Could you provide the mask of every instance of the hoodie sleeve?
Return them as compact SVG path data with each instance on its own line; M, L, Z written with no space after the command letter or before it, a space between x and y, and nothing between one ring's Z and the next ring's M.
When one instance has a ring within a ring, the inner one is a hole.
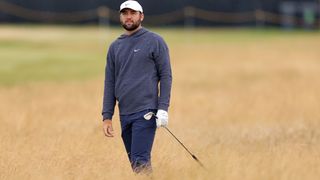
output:
M155 61L160 83L160 93L158 99L158 109L162 109L163 110L168 111L168 109L170 101L170 97L172 81L172 76L171 67L170 63L169 50L165 42L161 37L157 36L156 37L157 40L155 44L154 55L154 57Z
M105 70L104 92L103 103L103 107L102 112L103 120L108 119L112 119L112 117L114 113L114 108L116 103L115 92L115 70L114 55L114 51L113 46L112 44L109 48L107 56L107 60Z

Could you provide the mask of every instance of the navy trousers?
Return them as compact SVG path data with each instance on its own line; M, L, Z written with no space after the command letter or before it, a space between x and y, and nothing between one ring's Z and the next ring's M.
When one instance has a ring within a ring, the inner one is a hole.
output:
M145 120L143 116L147 113L151 111L155 113L158 110L145 110L140 112L128 115L120 115L121 128L122 130L121 134L129 160L131 164L133 171L137 173L144 172L152 172L151 161L151 152L156 130L156 122L155 117L149 120Z

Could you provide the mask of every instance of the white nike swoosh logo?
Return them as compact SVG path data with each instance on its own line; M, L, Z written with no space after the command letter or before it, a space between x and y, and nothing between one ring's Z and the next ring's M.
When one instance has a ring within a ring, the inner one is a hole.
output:
M137 52L141 49L134 49L134 52Z

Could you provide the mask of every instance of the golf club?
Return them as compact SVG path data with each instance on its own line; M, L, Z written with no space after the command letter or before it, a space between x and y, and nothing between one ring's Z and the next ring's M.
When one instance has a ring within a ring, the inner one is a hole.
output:
M204 165L201 162L195 155L191 153L188 149L174 134L166 127L164 127L182 146L192 157L194 160L198 162L201 167L205 169ZM153 116L157 119L159 118L152 112L150 112L146 114L145 113L144 117L146 120L150 120Z

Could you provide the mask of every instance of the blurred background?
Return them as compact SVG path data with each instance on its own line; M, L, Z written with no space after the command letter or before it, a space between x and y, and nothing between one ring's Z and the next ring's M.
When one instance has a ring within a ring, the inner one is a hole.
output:
M274 26L288 28L303 28L312 29L319 28L320 21L319 19L320 9L319 0L200 0L196 1L188 0L178 0L172 1L168 0L156 1L140 0L146 15L145 24L156 26L187 26L191 27L200 26L257 26L261 27L268 26ZM69 24L90 24L113 25L118 24L118 12L120 0L90 0L86 1L72 0L65 1L61 0L0 0L0 22L13 23L46 23Z
M230 180L238 179L245 180L312 180L320 178L320 58L319 1L295 0L161 0L155 1L140 0L146 14L143 26L161 35L169 46L173 77L173 82L169 112L169 128L206 167L208 172L201 168L179 144L163 129L158 129L153 149L152 159L154 171L152 179L171 180L179 179L192 180L196 179L207 180L217 179ZM112 140L103 136L101 112L106 56L109 45L124 32L118 21L119 17L118 9L122 1L116 0L0 0L0 179L131 179L151 179L132 174L121 138L119 118L117 107L113 120L115 136Z

